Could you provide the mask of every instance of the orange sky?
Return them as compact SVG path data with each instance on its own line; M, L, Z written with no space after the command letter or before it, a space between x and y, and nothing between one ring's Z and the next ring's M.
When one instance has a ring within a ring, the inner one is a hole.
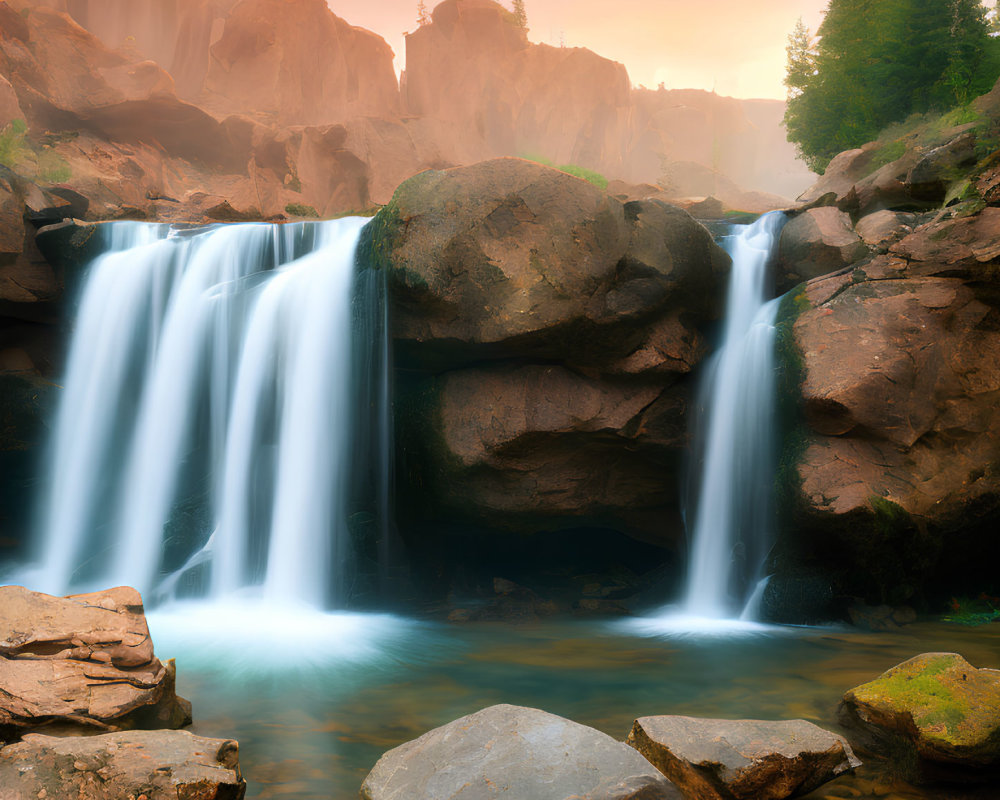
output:
M633 83L655 88L661 80L669 88L715 89L720 94L738 97L765 97L785 99L783 82L786 38L799 16L815 32L828 0L624 0L526 0L530 39L557 45L584 46L626 65ZM398 69L403 67L404 32L415 29L417 0L327 0L334 12L353 24L371 29L383 36L396 51ZM426 0L428 8L433 8L434 0ZM501 0L509 8L511 0Z

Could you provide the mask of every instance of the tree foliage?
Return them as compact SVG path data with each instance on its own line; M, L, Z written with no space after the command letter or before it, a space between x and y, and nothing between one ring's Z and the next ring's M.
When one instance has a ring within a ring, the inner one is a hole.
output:
M516 24L521 28L527 31L527 18L524 0L513 0L513 12Z
M419 0L417 6L417 20L420 27L428 24L431 22L431 18L424 0Z
M916 112L954 108L989 90L1000 73L1000 41L991 37L987 13L979 0L831 0L815 39L800 21L788 39L786 80L788 100L785 122L789 138L812 168L822 171L833 155L874 139L885 126Z

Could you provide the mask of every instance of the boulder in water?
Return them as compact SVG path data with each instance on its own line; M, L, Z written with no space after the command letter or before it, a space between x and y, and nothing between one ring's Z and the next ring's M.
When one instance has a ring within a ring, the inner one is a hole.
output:
M678 716L655 716L636 719L627 741L667 776L687 797L699 800L780 800L808 793L830 780L861 765L844 738L803 720L777 721L706 719Z
M384 754L362 784L361 795L366 800L440 800L459 796L472 800L500 797L520 800L680 800L681 794L637 752L599 731L540 710L504 704L492 706L435 729Z
M925 653L908 660L890 669L874 680L850 690L843 696L842 713L861 735L863 744L877 748L889 741L894 745L905 742L921 761L954 767L1000 769L1000 670L973 667L962 656L952 653Z
M18 586L0 587L0 739L11 739L29 731L55 726L61 729L117 730L135 728L178 728L191 722L190 704L175 694L175 668L173 662L162 663L155 657L139 594L127 586L96 593L61 598L33 592Z
M148 800L241 800L247 788L240 771L236 741L199 737L183 731L128 731L85 737L55 737L29 733L22 741L0 749L0 800L19 800L23 798L73 798L77 800L115 800L144 797Z

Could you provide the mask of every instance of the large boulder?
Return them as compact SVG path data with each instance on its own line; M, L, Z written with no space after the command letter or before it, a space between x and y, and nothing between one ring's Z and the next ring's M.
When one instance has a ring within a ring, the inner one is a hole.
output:
M860 766L849 744L841 737L804 720L776 721L709 719L679 716L655 716L636 719L627 741L670 779L687 797L699 800L780 800L809 793L821 785Z
M437 360L440 367L489 357L530 356L592 363L626 356L640 343L643 326L683 297L691 302L683 308L703 318L717 312L718 282L729 261L704 228L683 212L654 200L623 204L588 183L536 163L515 159L497 159L467 167L423 173L403 184L369 229L362 249L376 267L387 269L393 300L394 335L406 351L419 351L422 360Z
M242 800L247 789L238 764L238 746L235 741L200 737L181 731L131 731L84 737L55 737L29 733L22 741L0 749L0 800L22 800L26 798L75 798L79 800L117 800L143 797L147 800Z
M993 669L977 669L959 655L951 653L926 653L910 659L890 669L872 681L850 690L843 697L842 710L849 723L856 727L867 745L888 741L893 744L903 742L923 761L975 770L1000 768L1000 671Z
M172 661L165 664L155 657L138 592L125 586L97 593L59 598L30 591L18 586L0 587L0 738L8 739L50 726L88 730L118 730L134 728L177 728L190 723L190 704L175 695L175 669Z
M680 793L637 752L599 731L540 710L509 705L495 705L447 724L384 754L362 784L361 795L366 800L441 800L460 796L468 800L502 797L514 800L655 800L681 797Z
M686 441L686 432L673 430L675 421L663 426L661 406L669 404L671 412L684 407L683 399L654 383L611 382L585 377L562 366L528 365L517 367L496 366L449 371L433 382L435 396L419 430L421 447L407 454L407 462L429 461L434 480L423 484L424 501L437 504L436 514L500 528L533 531L588 524L642 531L654 509L669 506L675 490L664 477L670 449L680 449Z
M779 254L782 270L781 282L786 286L793 286L800 282L841 269L859 260L868 254L868 247L855 230L848 215L835 207L827 206L808 210L792 218L783 228L779 242Z

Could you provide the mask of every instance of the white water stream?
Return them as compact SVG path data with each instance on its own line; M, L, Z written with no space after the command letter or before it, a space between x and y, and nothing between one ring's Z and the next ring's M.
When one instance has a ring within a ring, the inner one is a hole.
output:
M767 301L767 267L784 220L782 213L767 214L725 240L733 261L722 344L711 363L703 389L703 441L695 449L702 455L696 505L689 519L693 531L684 613L695 618L726 619L737 616L753 596L761 578L759 573L772 542L773 479L775 466L774 443L774 322L778 300Z
M108 251L91 266L81 303L55 435L48 492L35 567L18 577L28 586L53 593L121 584L136 586L148 599L171 596L182 582L201 582L196 593L220 599L252 586L252 593L321 609L337 602L347 538L343 499L351 463L352 349L352 298L355 250L365 219L285 225L247 224L187 230L133 223L111 224Z

